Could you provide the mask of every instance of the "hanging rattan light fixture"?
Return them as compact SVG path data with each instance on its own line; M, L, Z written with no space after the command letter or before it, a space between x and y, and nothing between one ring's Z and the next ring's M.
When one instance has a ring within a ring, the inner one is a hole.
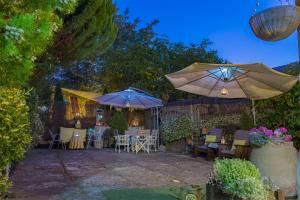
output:
M249 22L252 30L257 37L263 40L270 41L277 41L286 38L292 34L296 30L300 23L300 8L296 6L290 5L282 5L267 9L255 14L251 17Z

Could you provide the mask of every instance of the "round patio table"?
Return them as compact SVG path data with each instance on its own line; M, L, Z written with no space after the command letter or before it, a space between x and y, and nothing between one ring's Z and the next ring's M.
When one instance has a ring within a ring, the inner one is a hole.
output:
M84 149L84 143L80 136L80 134L76 133L75 132L72 137L69 144L69 149Z

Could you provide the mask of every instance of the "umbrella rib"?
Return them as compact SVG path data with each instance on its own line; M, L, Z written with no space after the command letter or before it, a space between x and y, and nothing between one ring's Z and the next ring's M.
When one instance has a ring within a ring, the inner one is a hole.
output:
M221 76L210 90L207 96L209 96L218 83L221 79Z
M248 97L245 91L241 85L238 79L235 75L234 76L233 74L234 78L242 91L243 91L244 95L248 98Z
M139 96L137 94L136 99L138 99L139 102L146 108L148 107L141 101Z
M282 90L282 89L275 86L274 88L274 86L269 84L269 83L264 82L264 80L257 80L251 77L249 78L252 78L254 80L264 84L265 85L277 90L281 92L285 92L285 90Z
M119 96L114 96L112 97L107 100L104 101L109 101L113 100L113 99L118 97ZM108 105L110 105L109 103ZM101 98L101 97L100 96L100 98Z
M175 88L179 88L185 85L190 84L196 81L198 81L208 76L210 76L210 74L208 74L200 78L197 78L193 80L183 84Z
M146 96L145 98L147 98L147 100L151 101L157 104L158 102L155 101L155 100L154 100L155 98L150 96L148 97ZM160 101L157 99L157 101ZM162 106L161 103L160 106ZM154 98L153 100L152 98ZM149 98L150 97L150 98ZM156 106L155 107L156 107Z

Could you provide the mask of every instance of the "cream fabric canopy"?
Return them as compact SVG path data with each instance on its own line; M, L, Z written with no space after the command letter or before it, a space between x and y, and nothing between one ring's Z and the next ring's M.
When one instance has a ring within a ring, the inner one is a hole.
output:
M166 75L167 79L173 84L176 89L200 95L224 98L246 98L255 100L271 98L271 97L279 95L290 90L297 81L297 77L278 72L260 63L250 64L219 64L199 63L195 63L177 72ZM226 95L222 94L221 90L225 88L229 93Z

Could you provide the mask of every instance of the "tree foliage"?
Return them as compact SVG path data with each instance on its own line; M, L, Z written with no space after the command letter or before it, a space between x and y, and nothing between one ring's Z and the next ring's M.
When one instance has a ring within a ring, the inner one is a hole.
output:
M203 40L198 44L185 45L181 43L176 43L170 42L168 38L157 34L153 29L159 22L155 20L143 26L138 19L131 21L129 18L129 13L127 10L125 13L117 16L115 22L118 28L118 33L115 41L112 46L93 63L88 62L76 64L69 68L61 70L62 74L59 81L62 81L64 85L68 85L79 88L87 85L90 87L94 85L94 88L101 88L105 92L111 92L124 89L133 86L150 92L156 96L162 98L167 101L171 98L182 98L187 96L188 94L179 91L175 91L173 87L165 77L165 74L179 70L196 61L217 63L224 62L218 56L216 51L209 49L212 43L208 40Z
M74 83L73 87L81 88L77 85L82 85L79 78L77 84L71 80L79 77L77 76L83 77L90 68L89 65L95 58L103 53L114 42L117 32L117 28L114 21L116 10L115 4L110 0L80 0L75 12L63 17L63 22L64 26L60 29L56 35L53 43L41 57L37 61L37 65L30 80L30 85L35 87L43 103L47 103L50 98L50 88L54 83L55 77L61 78L59 73L63 72L64 77L68 80L71 86ZM72 76L72 71L77 67L81 68L84 72L81 76L79 72L76 76ZM64 73L69 70L66 75Z
M284 126L288 128L290 133L295 137L295 143L296 147L300 148L300 105L300 85L297 83L290 91L279 96L274 97L269 99L257 101L256 105L259 113L261 117L258 124L274 129L281 126ZM291 65L287 65L284 69L284 73L285 72L292 75L298 76L300 69L299 64L292 63Z
M0 3L0 78L0 85L11 86L20 86L26 81L33 68L36 58L42 54L52 40L54 32L55 32L62 26L62 21L59 16L64 13L69 13L73 11L77 3L77 0L69 0L65 1L55 0L46 1L30 0L18 0L14 1L6 0L1 0Z
M18 89L14 89L10 88L0 87L0 173L4 170L6 166L10 164L14 161L20 160L23 156L31 139L29 131L30 127L29 118L28 107L26 103L25 93ZM0 174L0 195L5 192L8 186L7 182L8 180Z

